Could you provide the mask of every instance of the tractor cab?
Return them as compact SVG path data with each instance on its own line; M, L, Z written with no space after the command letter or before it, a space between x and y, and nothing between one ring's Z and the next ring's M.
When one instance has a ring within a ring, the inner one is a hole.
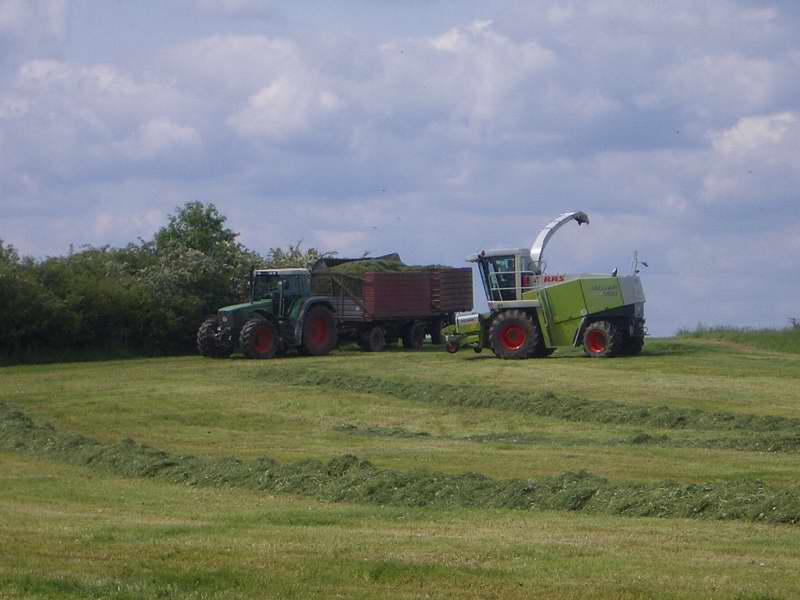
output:
M259 270L253 272L250 290L250 304L262 304L267 311L277 318L282 318L288 316L299 300L306 298L310 295L310 274L308 270L300 268Z

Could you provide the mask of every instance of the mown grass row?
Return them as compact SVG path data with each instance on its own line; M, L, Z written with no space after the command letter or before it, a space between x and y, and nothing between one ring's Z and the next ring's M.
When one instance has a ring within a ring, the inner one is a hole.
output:
M651 446L669 448L689 448L722 449L756 452L783 453L800 453L800 433L770 433L752 432L726 436L710 437L675 438L665 434L654 435L644 432L637 432L624 437L601 440L583 437L550 436L539 433L503 432L496 432L463 436L437 436L425 431L413 431L400 427L358 426L353 424L343 424L335 428L338 432L361 437L382 437L400 439L439 439L443 440L516 445L557 446L561 447L578 446Z
M564 474L532 480L499 480L476 474L454 475L423 471L403 472L377 468L369 462L347 455L324 462L316 461L282 464L268 458L251 461L229 459L206 459L169 453L141 445L129 439L113 444L103 444L92 438L59 431L49 425L38 424L7 403L0 403L0 449L25 453L126 477L150 478L195 486L235 487L301 495L328 501L423 507L454 507L581 511L606 515L727 519L797 524L800 520L800 489L773 490L758 482L725 482L687 485L671 482L644 484L611 481L585 472Z
M575 396L560 396L551 391L525 392L478 385L457 385L419 381L400 381L349 373L339 373L309 370L300 366L282 364L259 371L258 376L283 385L309 386L355 393L378 394L399 399L436 405L508 410L569 421L649 427L663 429L687 429L712 431L793 432L800 430L800 419L780 416L743 414L730 412L710 412L699 409L675 408L667 406L639 407L620 402L604 400L590 400Z

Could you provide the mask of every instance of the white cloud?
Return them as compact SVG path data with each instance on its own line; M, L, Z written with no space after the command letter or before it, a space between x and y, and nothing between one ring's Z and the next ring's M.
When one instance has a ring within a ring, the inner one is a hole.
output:
M703 182L705 197L713 201L743 201L759 203L784 204L790 197L796 202L796 191L800 185L800 114L791 111L774 114L740 118L733 127L714 134L711 167Z
M199 84L212 90L212 96L218 96L220 91L250 94L280 77L308 71L296 42L283 38L271 38L261 35L215 35L182 43L164 52L165 59L174 69L185 85L192 86Z
M218 16L235 17L248 17L265 18L271 16L273 11L271 7L271 3L264 0L192 0L195 7L202 13Z
M307 132L320 118L339 109L342 103L331 91L315 89L314 82L280 78L263 88L248 99L246 106L229 117L228 122L237 133L245 137L260 136L275 140L284 140Z
M134 160L150 159L165 155L171 151L182 151L200 144L200 138L198 134L193 128L181 126L166 118L158 118L146 122L140 126L136 133L124 141L114 144L115 148L119 150L122 156Z

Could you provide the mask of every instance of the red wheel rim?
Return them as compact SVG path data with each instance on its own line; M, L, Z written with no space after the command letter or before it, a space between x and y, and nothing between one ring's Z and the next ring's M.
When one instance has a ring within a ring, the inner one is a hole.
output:
M327 321L323 317L318 317L311 320L310 327L310 340L312 344L318 346L326 343L329 335L329 329Z
M270 327L262 327L257 330L256 334L255 349L258 354L263 354L267 353L272 349L273 339L273 333Z
M586 338L586 344L589 351L594 354L601 353L606 349L607 343L607 336L603 331L595 329L589 332Z
M524 346L527 340L527 335L525 329L519 325L512 324L507 326L501 331L500 340L503 347L507 350L518 350Z

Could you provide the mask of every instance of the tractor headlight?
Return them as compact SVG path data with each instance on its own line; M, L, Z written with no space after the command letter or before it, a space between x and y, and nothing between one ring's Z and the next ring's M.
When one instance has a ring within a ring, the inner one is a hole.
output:
M221 318L221 321L224 323L228 323L230 319L228 315L224 314L223 314Z

